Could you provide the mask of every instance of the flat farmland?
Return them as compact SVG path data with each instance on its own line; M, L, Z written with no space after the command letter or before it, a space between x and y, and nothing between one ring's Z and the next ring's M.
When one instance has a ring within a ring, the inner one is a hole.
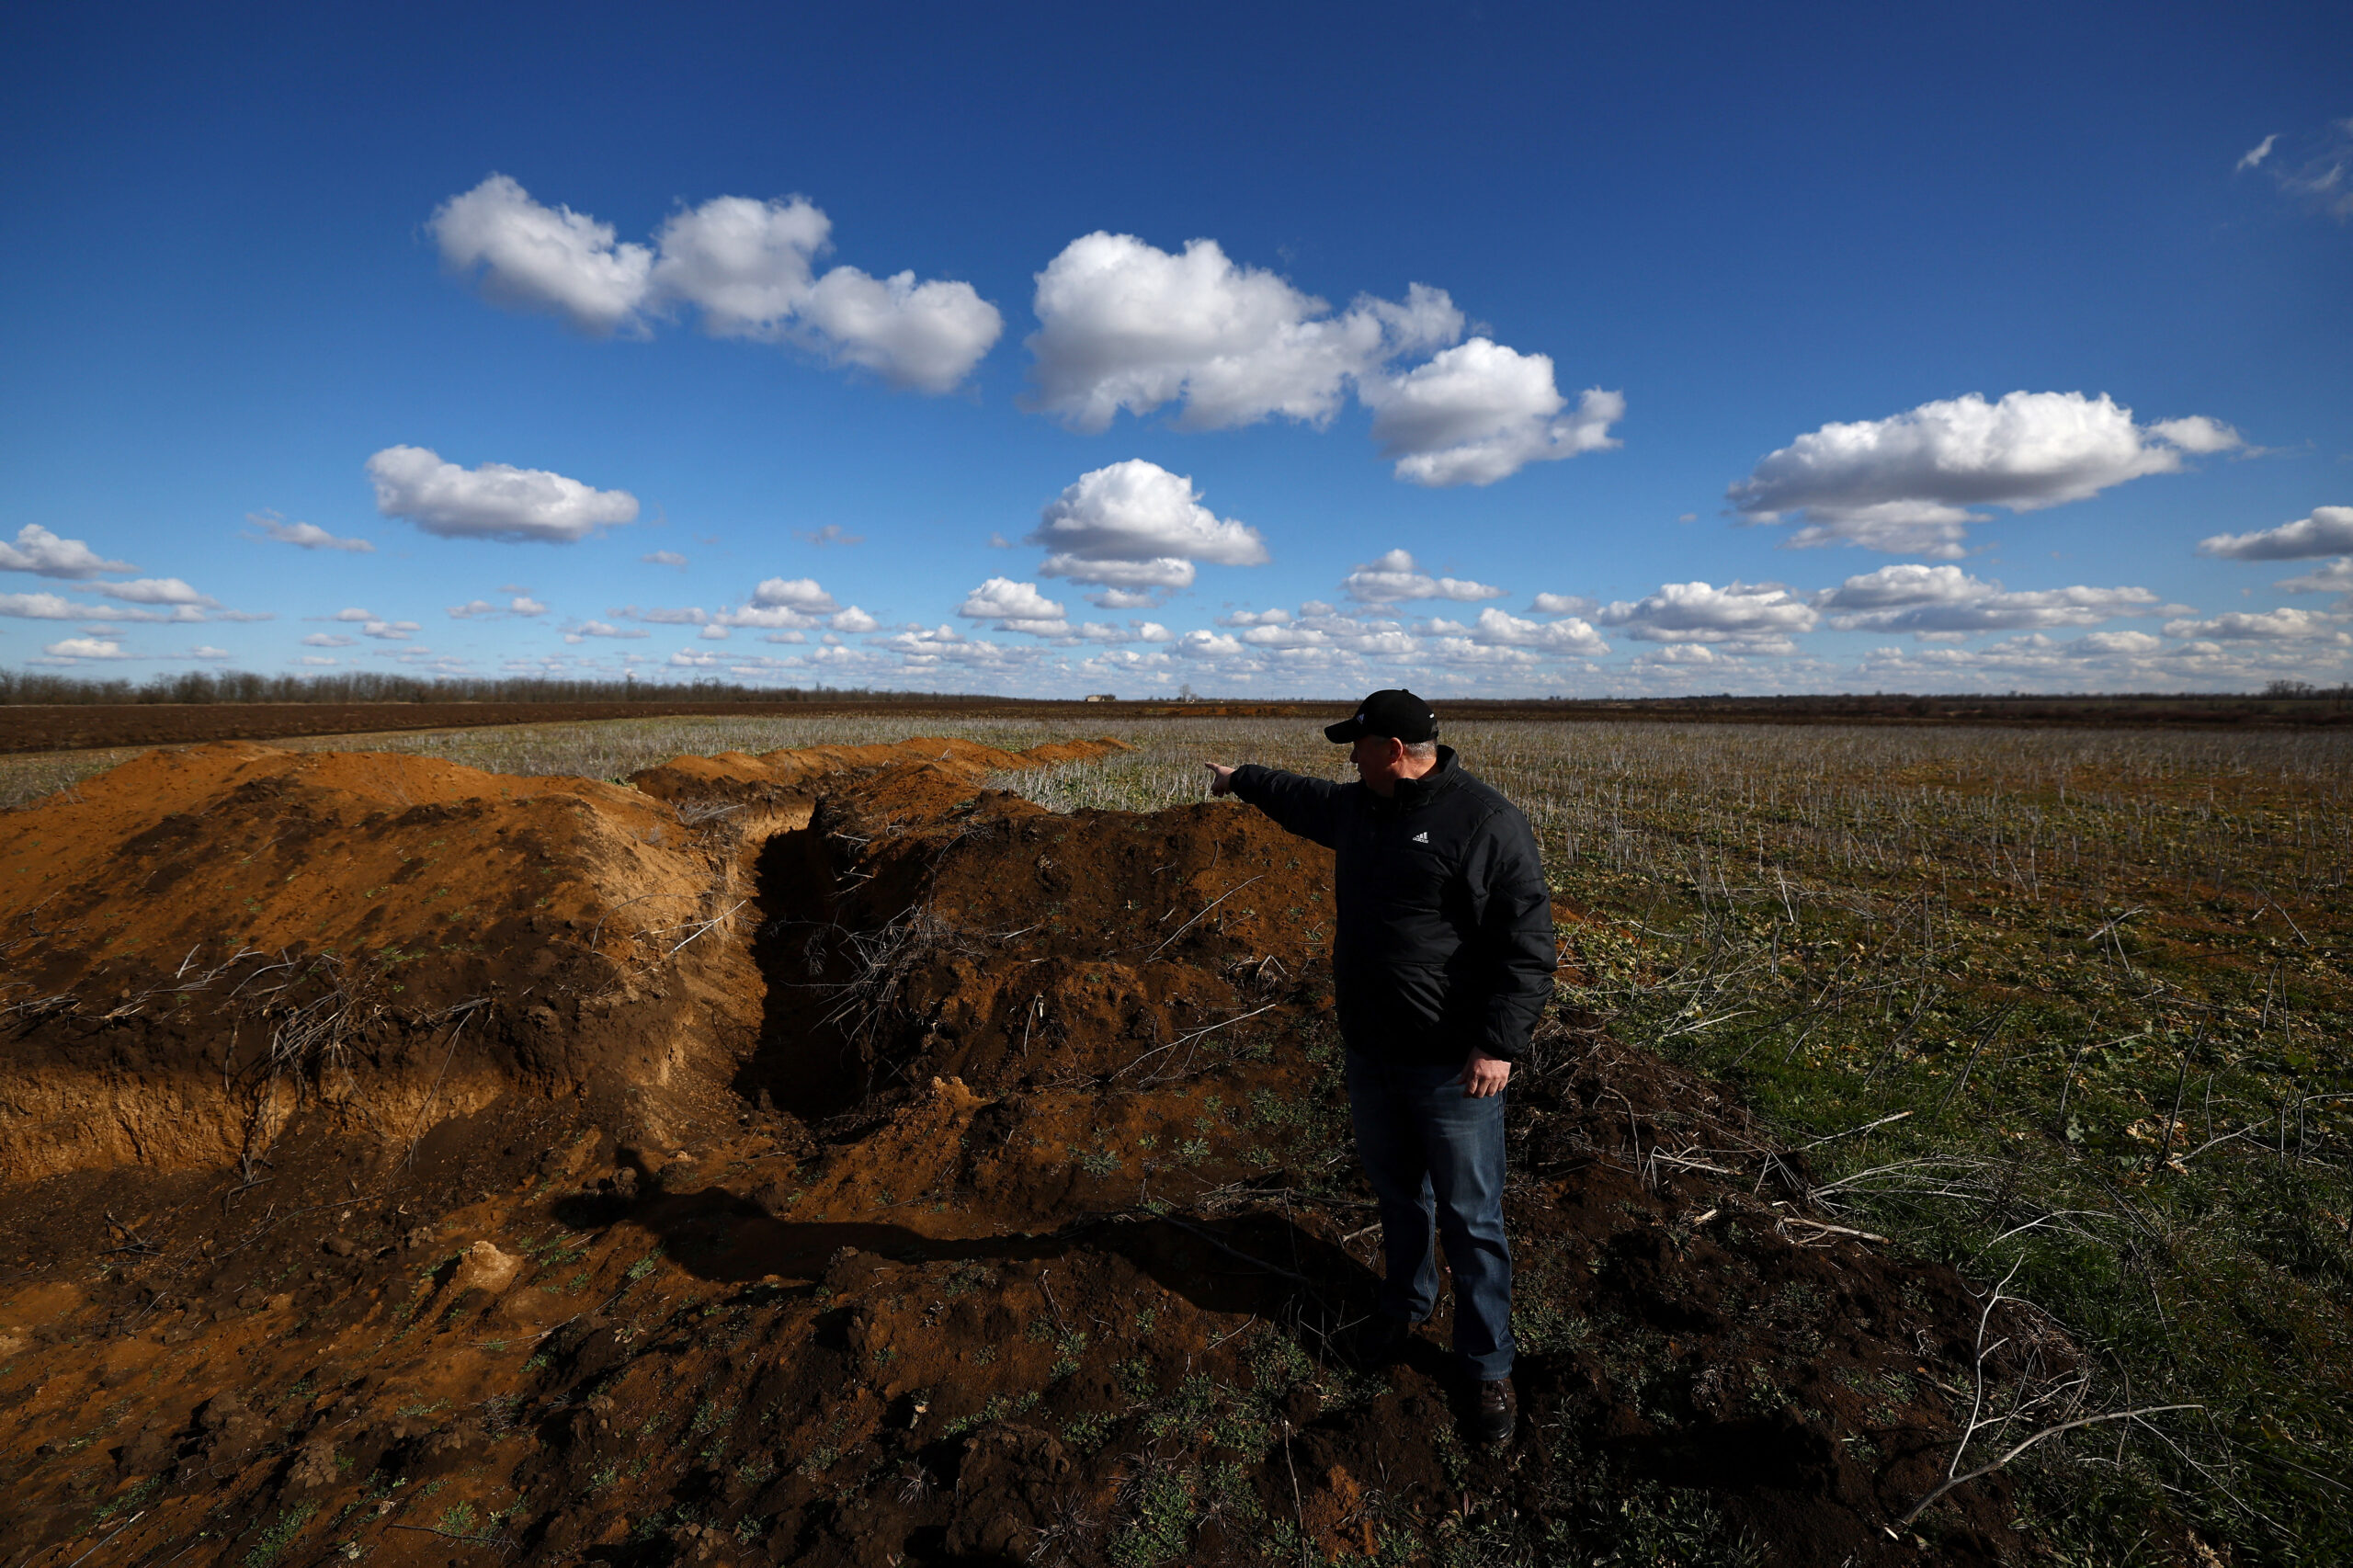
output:
M1449 730L1467 764L1520 802L1536 826L1554 889L1586 915L1570 929L1571 1006L1589 1009L1618 1036L1727 1084L1810 1162L1811 1182L1864 1228L2035 1306L2091 1354L2047 1387L2024 1387L1959 1473L2063 1417L2179 1402L2196 1410L2075 1429L2020 1457L2024 1505L2063 1533L2094 1516L2124 1521L2076 1561L2165 1560L2169 1518L2262 1560L2324 1562L2353 1551L2353 745L2341 734L1496 723ZM1137 753L1027 784L1056 807L1146 807L1193 789L1188 764L1223 753L1329 772L1330 751L1290 724L1162 731Z
M126 840L138 899L89 883L90 941L170 949L147 981L137 959L8 998L19 1061L85 1061L94 1041L151 1016L194 1041L191 973L235 983L295 967L281 932L349 918L256 1039L269 1093L218 1113L229 1176L71 1173L62 1153L14 1207L0 1305L73 1284L120 1335L219 1335L299 1318L284 1348L248 1347L233 1415L142 1416L65 1337L0 1366L0 1394L51 1389L0 1445L0 1465L41 1441L42 1539L79 1541L193 1493L165 1438L232 1474L213 1525L237 1562L265 1540L378 1550L351 1520L404 1520L552 1561L593 1547L845 1562L901 1551L913 1561L1607 1562L2328 1562L2353 1557L2353 733L2256 731L1461 721L1445 736L1537 829L1563 946L1558 1005L1515 1083L1510 1134L1526 1443L1496 1456L1453 1442L1435 1359L1367 1378L1328 1352L1375 1257L1333 1082L1323 862L1202 790L1202 762L1256 761L1337 777L1340 759L1306 718L700 714L291 741L298 759L190 753L154 767L247 780ZM603 827L602 847L417 877L479 799ZM0 764L0 828L116 809L102 756ZM743 1019L694 1097L620 1062L688 1005ZM268 770L334 782L356 804L296 812L304 853L247 897L176 873L287 855ZM378 1323L302 1281L323 1246L381 1236ZM335 1165L324 1244L278 1209L374 1118L394 1134L382 1164ZM219 949L143 936L140 903L212 900ZM525 1283L483 1306L450 1243L479 1234ZM482 939L412 937L467 901L509 909ZM676 1462L612 1448L624 1410ZM30 952L78 963L38 904ZM569 986L622 1011L540 1016ZM755 1386L717 1348L762 1346ZM961 1495L1009 1523L968 1528Z
M589 723L652 717L777 716L780 704L687 701L543 702L447 702L434 701L240 703L155 703L17 705L0 707L0 754L198 744L224 740L265 740L543 723ZM916 699L892 708L904 716L963 712L994 705L968 700ZM813 701L785 710L837 718L865 710Z

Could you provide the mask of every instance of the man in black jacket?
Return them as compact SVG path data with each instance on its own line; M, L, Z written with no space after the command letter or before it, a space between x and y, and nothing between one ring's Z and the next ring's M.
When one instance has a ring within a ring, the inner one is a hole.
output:
M1505 1086L1550 993L1556 958L1548 893L1534 837L1524 815L1437 743L1437 716L1408 690L1371 694L1353 716L1324 732L1333 743L1349 743L1361 782L1343 785L1259 767L1211 765L1212 793L1239 795L1288 830L1335 850L1337 927L1333 958L1356 1143L1379 1202L1388 1267L1366 1353L1374 1359L1392 1358L1435 1305L1438 1274L1433 1241L1442 1236L1455 1287L1454 1345L1476 1384L1476 1427L1483 1440L1508 1439L1517 1420L1511 1384L1510 1262L1503 1213Z

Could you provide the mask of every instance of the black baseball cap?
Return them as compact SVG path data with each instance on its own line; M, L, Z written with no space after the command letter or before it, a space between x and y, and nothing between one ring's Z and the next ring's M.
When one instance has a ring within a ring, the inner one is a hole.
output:
M1351 743L1366 733L1392 738L1414 744L1436 740L1438 731L1437 716L1426 702L1408 690L1400 688L1375 691L1364 699L1351 717L1324 730L1327 740L1336 744Z

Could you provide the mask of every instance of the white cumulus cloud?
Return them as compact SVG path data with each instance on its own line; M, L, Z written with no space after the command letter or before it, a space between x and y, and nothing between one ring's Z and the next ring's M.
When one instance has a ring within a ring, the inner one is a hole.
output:
M2033 631L1979 649L1876 650L1855 668L1855 677L1870 684L1911 690L1996 686L2072 690L2103 687L2120 690L2256 688L2272 678L2327 678L2344 667L2349 649L2335 637L2270 637L2241 633L2220 640L2205 637L2170 642L2142 631L2091 632L2064 642Z
M1506 589L1471 580L1431 576L1421 570L1409 551L1395 548L1370 562L1359 564L1339 585L1349 598L1362 604L1385 605L1418 600L1443 599L1464 602L1504 597Z
M43 651L52 658L74 660L111 660L136 657L123 650L119 643L105 638L78 637L66 639L46 645Z
M1473 638L1459 636L1438 636L1427 639L1419 651L1421 658L1453 669L1528 669L1540 662L1540 654L1518 646L1480 642Z
M1480 646L1522 649L1585 657L1601 657L1611 650L1601 635L1586 619L1572 618L1546 622L1514 617L1495 607L1487 607L1469 626L1439 619L1430 621L1430 633L1444 638L1460 638Z
M399 445L376 452L366 463L381 515L408 519L426 532L441 537L486 539L506 542L574 542L601 528L631 523L640 512L636 498L625 491L602 491L557 473L487 461L470 471L445 460L431 449Z
M1401 376L1365 381L1361 394L1376 412L1371 431L1386 457L1396 459L1396 477L1430 487L1493 483L1533 461L1561 459L1620 445L1608 429L1626 413L1623 394L1597 388L1585 391L1574 412L1560 417L1566 402L1555 386L1552 360L1543 354L1522 354L1483 337L1472 337Z
M453 619L466 619L491 617L515 616L527 618L545 614L548 606L525 595L517 595L503 607L480 598L472 599L465 605L448 607L447 613Z
M810 614L829 613L838 608L833 597L813 578L790 579L772 577L756 584L751 601L754 605L766 608L781 607Z
M892 636L882 645L885 650L899 656L905 665L915 670L928 670L949 665L998 672L1019 666L1042 650L1029 648L1013 648L982 640L966 638L946 624L934 629L916 627Z
M2152 422L2145 429L2156 438L2194 455L2208 455L2244 447L2244 439L2233 426L2203 416L2188 416L2181 418Z
M806 298L813 279L813 258L829 244L830 220L804 198L767 201L722 196L670 216L657 234L658 256L649 280L664 296L693 302L701 310L704 329L715 336L771 337Z
M1140 608L1151 598L1137 590L1183 588L1195 581L1197 561L1233 565L1258 565L1270 558L1258 530L1234 519L1221 519L1202 505L1191 481L1143 460L1129 460L1085 473L1042 510L1040 524L1024 540L1050 551L1040 574L1116 591L1116 602L1095 597L1106 608Z
M589 638L626 640L642 640L650 637L652 633L641 629L619 627L601 620L588 619L563 633L566 643L577 644Z
M146 578L116 583L93 583L87 590L131 603L206 608L218 608L218 601L199 593L183 580L176 578Z
M1785 653L1794 650L1791 635L1812 631L1820 619L1819 611L1779 584L1730 583L1720 589L1703 581L1665 585L1639 601L1617 601L1602 608L1595 618L1604 625L1623 628L1627 636L1645 642L1713 644L1738 653Z
M995 629L1044 637L1061 637L1071 632L1064 605L1046 598L1037 585L999 577L991 577L970 593L956 613L966 619L995 621Z
M1974 577L1957 566L1905 563L1884 566L1814 596L1814 607L1829 612L1828 624L1836 631L1906 631L1922 637L2092 625L2120 616L2155 613L2159 597L2145 588L2075 586L2043 590L2006 591L2001 584Z
M1243 642L1231 635L1215 633L1203 629L1197 629L1182 634L1175 641L1174 651L1188 657L1214 659L1241 655L1245 651Z
M1637 666L1698 667L1724 666L1729 663L1729 656L1704 643L1673 643L1639 655L1634 662Z
M315 647L347 647L354 644L354 639L324 632L307 634L301 641L301 645Z
M1112 610L1134 609L1155 608L1167 597L1165 588L1126 588L1106 587L1086 596L1089 602L1102 608Z
M1252 647L1269 648L1298 648L1328 646L1333 642L1332 634L1321 627L1277 622L1267 622L1247 627L1240 631L1236 641Z
M831 220L803 197L771 200L723 196L670 215L650 245L620 242L614 227L567 209L544 207L511 178L495 175L438 208L428 225L451 268L477 277L484 293L500 303L554 313L591 335L647 333L649 320L678 305L694 307L710 335L791 345L830 361L868 369L892 384L938 393L957 386L1002 335L1002 314L965 282L917 279L911 270L881 278L847 265L818 274L814 260L830 248Z
M247 513L247 521L267 538L308 550L323 550L356 553L373 553L375 546L365 539L339 537L310 522L287 522L275 513Z
M36 619L61 620L81 619L103 612L106 607L92 606L77 603L54 593L40 592L29 594L0 594L0 615Z
M2271 528L2242 534L2220 534L2201 540L2197 548L2200 554L2239 560L2300 560L2353 553L2353 506L2317 506L2304 517Z
M654 257L649 246L617 242L615 228L566 208L551 209L537 202L511 177L494 174L472 189L443 203L427 222L445 262L454 269L475 274L484 294L502 304L559 314L582 332L601 335L635 325L646 300Z
M61 579L76 580L88 579L104 573L125 573L137 570L130 562L106 560L82 540L64 539L36 523L21 526L13 545L0 540L0 570L20 571Z
M722 611L709 619L720 629L732 626L803 630L814 627L842 609L833 597L813 579L772 577L757 583L746 606ZM644 619L655 619L651 612Z
M132 622L203 621L207 618L193 606L178 605L168 612L153 608L128 608L118 606L71 600L54 593L40 592L31 594L0 594L0 615L36 619Z
M2289 593L2313 593L2338 592L2353 594L2353 559L2338 559L2305 574L2281 580L2276 585Z
M1320 425L1339 408L1349 379L1368 371L1391 351L1386 340L1393 329L1402 346L1451 342L1461 331L1461 317L1440 291L1418 290L1404 308L1366 300L1342 316L1270 271L1234 265L1213 239L1192 239L1178 254L1166 253L1134 236L1097 232L1074 240L1038 275L1034 305L1041 328L1027 341L1036 359L1034 405L1085 431L1100 432L1122 409L1141 416L1171 403L1182 403L1177 424L1194 429L1234 427L1278 415Z
M1483 336L1461 342L1466 321L1445 290L1414 283L1402 302L1360 295L1342 312L1269 270L1234 263L1215 241L1198 237L1172 254L1132 235L1097 232L1074 240L1037 276L1032 406L1086 432L1104 431L1121 410L1141 416L1172 404L1180 429L1233 428L1279 416L1322 427L1352 392L1375 412L1374 433L1402 479L1430 485L1492 483L1531 462L1614 445L1606 429L1623 414L1623 397L1595 389L1566 416L1548 356L1521 354ZM1398 362L1436 355L1406 370Z
M2163 630L2170 636L2222 642L2325 642L2341 645L2353 644L2353 635L2346 631L2347 619L2319 611L2283 608L2265 612L2234 612L2209 619L2187 619L2166 622Z
M2133 631L2089 633L2074 641L2073 646L2090 655L2115 655L2143 656L2154 653L2163 646L2162 638L2147 632Z
M1806 521L1785 543L1796 547L1847 543L1885 551L1958 558L1967 526L1985 518L1972 507L1994 505L2022 512L2079 500L2139 476L2179 471L2184 453L2211 453L2241 445L2237 432L2211 419L2193 417L2142 426L2107 395L2019 391L1991 403L1978 393L1932 403L1881 420L1826 425L1763 458L1750 476L1728 488L1728 499L1752 522Z
M855 634L870 633L878 631L881 623L874 617L857 606L853 605L834 613L827 621L830 629L835 631Z
M964 281L917 280L910 270L878 279L851 267L838 266L816 282L802 311L803 328L790 336L833 362L852 364L876 373L892 384L939 394L953 390L995 343L1003 329L1001 313Z

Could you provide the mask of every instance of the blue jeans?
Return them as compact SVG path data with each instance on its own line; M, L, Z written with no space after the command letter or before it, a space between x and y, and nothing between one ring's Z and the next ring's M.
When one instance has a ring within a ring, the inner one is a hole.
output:
M1511 1267L1501 1205L1506 1175L1504 1095L1470 1098L1458 1081L1461 1067L1381 1062L1350 1051L1347 1055L1346 1076L1357 1147L1379 1203L1387 1263L1378 1310L1411 1323L1428 1317L1437 1301L1438 1270L1434 1242L1442 1236L1455 1290L1454 1348L1479 1381L1506 1379L1513 1369L1515 1347L1509 1328Z

